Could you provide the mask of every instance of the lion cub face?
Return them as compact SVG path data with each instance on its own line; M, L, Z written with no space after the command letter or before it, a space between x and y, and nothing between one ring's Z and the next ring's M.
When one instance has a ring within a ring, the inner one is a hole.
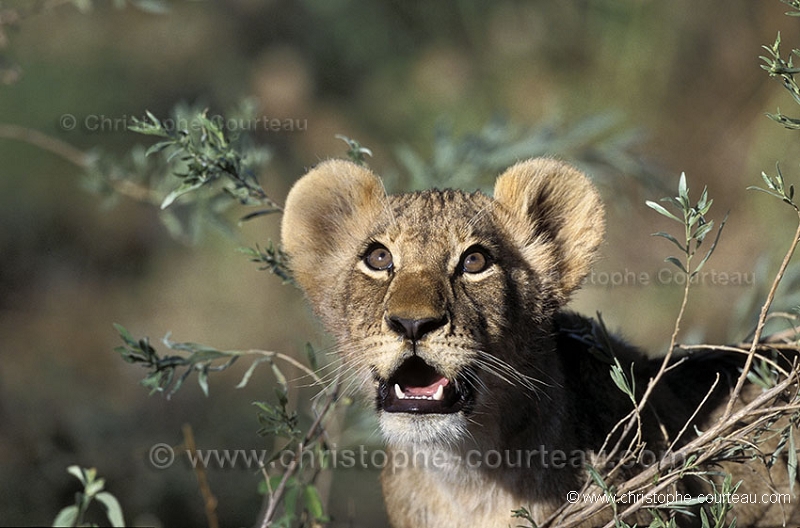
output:
M472 433L470 427L492 430L502 427L500 417L536 399L536 393L554 381L548 364L550 319L586 274L603 233L603 213L595 190L584 176L568 165L540 158L518 164L498 178L493 197L450 190L387 195L379 179L367 169L345 161L325 161L297 182L288 196L282 228L283 243L296 278L329 331L337 337L340 353L358 382L376 402L383 434L391 444L440 445L456 443Z

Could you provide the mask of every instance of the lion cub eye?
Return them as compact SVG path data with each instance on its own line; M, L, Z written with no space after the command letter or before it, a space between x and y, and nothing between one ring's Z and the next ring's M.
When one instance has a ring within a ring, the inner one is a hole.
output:
M479 273L487 269L491 263L491 260L483 248L473 247L465 251L461 260L461 266L464 273Z
M393 264L393 258L391 252L385 247L381 245L375 245L368 250L363 259L365 264L371 269L378 271L389 270Z

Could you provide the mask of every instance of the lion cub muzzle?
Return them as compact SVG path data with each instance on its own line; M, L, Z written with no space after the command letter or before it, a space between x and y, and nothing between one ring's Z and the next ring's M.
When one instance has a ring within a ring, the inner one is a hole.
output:
M410 275L397 280L401 289L388 298L385 321L389 329L393 331L411 347L412 352L387 379L378 379L377 405L381 410L391 413L454 413L463 409L468 393L462 388L465 384L449 379L416 353L420 341L430 334L445 327L449 321L441 306L443 302L437 288L432 282Z

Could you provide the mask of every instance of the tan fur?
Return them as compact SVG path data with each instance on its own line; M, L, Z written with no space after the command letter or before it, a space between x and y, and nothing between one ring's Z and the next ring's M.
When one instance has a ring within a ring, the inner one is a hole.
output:
M604 233L604 212L596 190L583 174L563 162L539 158L514 165L498 178L493 196L449 190L387 195L377 175L346 161L325 161L297 182L288 196L282 228L283 243L295 277L330 332L336 336L343 361L353 373L349 381L376 401L381 430L395 462L414 460L415 464L389 464L381 478L389 517L395 528L515 526L510 510L526 506L539 523L565 501L568 491L579 489L587 476L582 464L559 468L552 460L530 456L522 468L505 462L497 467L467 467L470 455L540 451L584 454L589 462L614 424L630 411L630 401L611 383L608 364L598 360L580 336L589 333L593 322L561 309L588 272ZM734 377L736 365L711 366L689 361L675 369L653 396L642 428L651 449L665 449L661 427L673 435L686 423L718 372ZM611 345L623 365L635 364L639 389L654 374L653 366L634 349L613 338ZM783 518L781 507L741 510L739 526L779 524ZM427 398L438 384L448 391L434 413L409 410L408 395L424 390ZM701 429L724 401L728 385L723 382L693 424ZM368 263L368 252L377 247L391 253L391 269L376 269ZM470 255L489 264L468 273L465 263ZM391 396L395 383L403 398ZM425 323L423 335L412 334ZM599 517L586 526L603 524Z

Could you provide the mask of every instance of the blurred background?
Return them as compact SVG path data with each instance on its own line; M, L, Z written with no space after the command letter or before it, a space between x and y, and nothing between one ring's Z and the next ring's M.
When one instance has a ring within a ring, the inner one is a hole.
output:
M195 104L221 114L247 97L255 102L259 118L292 120L292 130L255 130L256 141L272 155L259 181L280 204L292 182L321 159L346 154L338 133L357 139L372 150L371 168L389 176L394 191L415 186L405 171L409 151L425 161L441 129L458 139L471 136L498 119L524 130L577 130L595 115L610 119L603 135L624 138L636 163L594 175L608 206L608 238L596 269L572 304L586 314L602 313L607 325L656 355L665 352L683 291L663 257L674 253L670 244L650 233L678 229L644 205L644 200L674 194L680 172L685 172L695 199L705 185L715 202L709 218L730 217L705 279L693 290L680 341L729 343L749 334L765 291L795 230L791 209L762 194L745 191L780 161L788 181L797 181L800 146L796 136L763 116L780 108L792 115L793 101L760 67L758 58L781 30L784 54L800 44L800 21L783 15L787 7L777 0L674 1L626 0L399 2L356 0L229 0L115 5L57 1L0 3L0 126L0 241L0 524L49 525L61 508L73 502L78 482L65 471L70 464L96 468L122 504L129 524L205 526L203 503L194 473L184 459L161 471L146 460L154 443L182 444L181 425L191 424L199 448L262 449L253 401L273 397L270 368L258 369L247 388L235 390L247 363L210 378L211 396L205 397L192 378L170 401L138 385L145 371L123 362L112 349L121 343L111 323L121 323L137 336L195 341L226 349L262 348L302 356L305 342L323 350L330 344L297 291L246 260L235 248L279 239L277 215L246 223L235 240L212 231L193 245L174 240L159 220L157 207L122 198L112 204L86 189L82 169L69 160L69 152L123 155L149 139L125 129L147 110L164 117L179 103ZM335 526L381 526L384 516L376 470L341 470L320 485ZM208 471L222 526L251 526L259 511L258 472L243 468ZM362 431L359 442L380 443L356 406L343 414L342 427ZM37 137L7 125L22 126L78 150L58 154L35 143ZM482 181L462 182L468 190L489 186L494 174L482 174ZM781 292L780 308L794 307L791 283ZM307 401L315 390L306 388L290 395L297 402Z

